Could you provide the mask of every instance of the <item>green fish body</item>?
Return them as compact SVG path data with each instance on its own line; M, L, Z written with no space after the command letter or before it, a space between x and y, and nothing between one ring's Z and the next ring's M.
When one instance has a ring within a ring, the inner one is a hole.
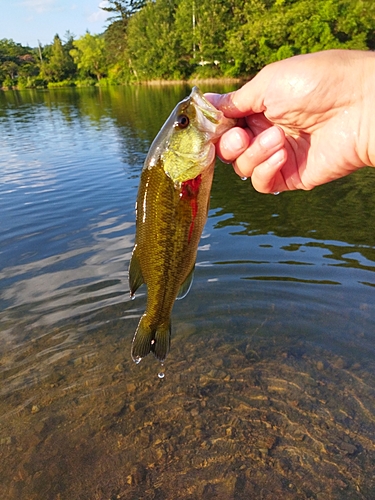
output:
M176 298L183 298L189 290L192 282L198 245L207 218L211 186L213 177L215 160L215 143L222 133L234 125L234 121L226 118L206 100L198 89L194 87L190 96L177 105L153 142L142 170L136 206L136 232L135 243L129 268L129 280L131 297L144 282L147 286L147 304L146 311L141 318L133 339L132 348L132 358L137 362L152 351L156 358L163 361L166 357L170 347L171 325L170 315Z

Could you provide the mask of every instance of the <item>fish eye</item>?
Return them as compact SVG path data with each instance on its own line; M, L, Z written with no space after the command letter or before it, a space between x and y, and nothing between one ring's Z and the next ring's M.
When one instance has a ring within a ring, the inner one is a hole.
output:
M186 128L189 124L190 120L189 119L185 114L182 114L177 117L176 126L177 124L178 128L182 129Z

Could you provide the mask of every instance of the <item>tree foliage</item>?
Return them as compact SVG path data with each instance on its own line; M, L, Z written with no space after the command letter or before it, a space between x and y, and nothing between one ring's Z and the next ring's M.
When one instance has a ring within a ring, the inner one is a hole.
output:
M101 6L102 10L106 11L113 14L109 19L110 21L115 22L121 21L126 24L133 14L145 6L147 0L108 0L108 6Z
M89 33L75 40L70 33L64 43L57 34L51 44L34 49L23 47L12 40L0 40L0 87L18 86L57 85L61 82L69 83L83 81L101 84L158 79L183 79L194 77L251 76L268 63L295 55L333 48L375 50L375 3L362 0L257 0L109 0L103 9L110 14L109 23L103 34L94 36Z
M84 77L94 75L99 80L106 75L107 66L106 63L105 40L103 36L97 35L92 35L88 32L82 37L72 43L74 47L70 52L78 69Z
M34 76L37 72L35 66L35 55L30 47L24 47L10 39L2 39L0 42L0 86L7 87L15 86L19 81L23 82L23 80L27 75Z
M173 0L159 0L155 2L148 2L145 7L136 13L129 22L128 33L128 51L131 64L131 70L137 79L172 79L184 77L179 67L179 56L175 57L179 52L178 41L174 27L174 18L176 6ZM151 18L154 22L149 22Z
M67 80L73 76L76 69L70 52L72 48L73 40L72 36L70 36L67 42L63 44L58 34L56 34L53 43L48 49L49 57L41 61L40 70L40 75L46 82L58 82Z

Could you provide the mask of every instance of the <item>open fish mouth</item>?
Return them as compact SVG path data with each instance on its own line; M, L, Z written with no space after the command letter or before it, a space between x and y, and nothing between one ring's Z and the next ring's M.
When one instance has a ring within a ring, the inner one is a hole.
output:
M198 87L194 86L189 97L194 104L197 112L200 130L203 132L209 133L213 142L214 142L227 130L235 125L235 121L224 116L223 112L215 108L204 96Z

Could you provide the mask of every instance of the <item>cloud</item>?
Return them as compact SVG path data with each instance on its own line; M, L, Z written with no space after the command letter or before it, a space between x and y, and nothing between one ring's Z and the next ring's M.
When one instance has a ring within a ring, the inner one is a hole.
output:
M88 21L92 23L94 23L102 21L104 22L107 18L108 17L108 13L104 11L98 11L93 13L88 17Z
M22 5L26 7L39 13L44 12L50 10L53 5L55 2L55 0L23 0Z
M107 20L108 16L108 12L105 11L101 9L93 13L88 17L88 21L93 23L98 22L103 22ZM108 1L104 0L99 3L99 7L102 8L102 7L106 7L109 5Z

